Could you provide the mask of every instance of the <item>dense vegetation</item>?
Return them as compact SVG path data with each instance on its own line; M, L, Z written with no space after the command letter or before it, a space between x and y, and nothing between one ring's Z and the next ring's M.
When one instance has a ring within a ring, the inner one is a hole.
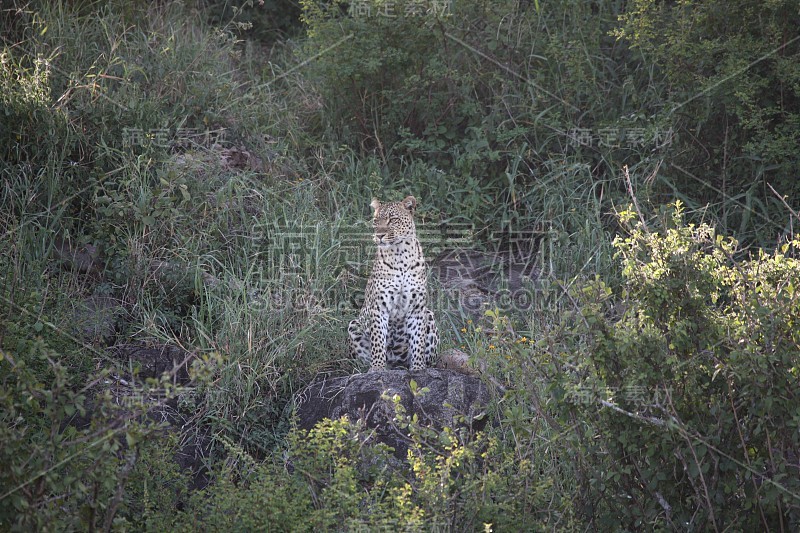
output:
M795 226L800 220L800 2L794 0L576 1L313 0L264 2L91 0L62 2L11 0L0 13L0 530L491 530L798 530L800 523L800 267ZM307 433L292 428L292 396L317 375L354 372L343 342L370 253L352 242L366 236L369 198L396 199L415 194L422 228L457 228L471 248L493 250L517 236L532 235L541 270L531 307L497 306L473 322L449 299L436 298L444 347L463 347L508 389L489 410L499 423L480 435L421 427L398 407L398 423L414 440L407 464L399 465L366 428L332 420ZM110 345L175 346L192 355L187 376L150 374L115 357ZM113 301L113 335L88 335L76 319L86 302ZM174 458L198 442L204 470L181 469ZM64 252L65 247L86 254L86 269Z

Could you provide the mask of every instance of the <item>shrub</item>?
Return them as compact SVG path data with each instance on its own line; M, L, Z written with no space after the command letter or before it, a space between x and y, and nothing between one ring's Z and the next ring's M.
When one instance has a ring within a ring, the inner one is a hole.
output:
M0 527L5 530L80 529L109 528L120 519L124 508L125 486L138 457L138 443L154 435L159 426L140 417L149 407L132 398L127 410L122 408L108 390L92 395L91 387L79 389L70 383L72 376L60 362L61 356L50 349L42 339L37 339L27 352L0 351L0 437L4 445L0 448ZM35 363L46 362L48 376L33 371L30 363ZM95 382L103 381L110 373L102 372Z
M308 39L302 56L323 100L329 136L379 160L383 187L394 190L400 186L429 195L445 216L462 217L480 227L506 231L535 226L529 195L548 195L555 180L568 179L566 189L594 188L596 197L609 201L625 194L624 183L615 177L623 164L653 169L661 156L673 123L654 111L663 107L665 92L653 76L653 69L641 68L642 59L609 36L621 12L618 2L585 3L566 1L527 4L515 2L408 2L307 0L302 6ZM586 168L587 177L576 177L575 167ZM560 184L555 185L554 201L561 198ZM568 208L581 209L582 202ZM649 191L648 182L640 188Z
M221 473L215 485L192 497L185 512L179 515L172 525L204 530L248 530L269 524L268 529L293 531L330 530L334 531L377 530L427 531L434 529L466 531L496 528L502 530L534 529L549 524L569 525L573 519L568 498L553 498L552 488L554 480L540 470L542 464L530 451L512 446L488 434L469 435L467 431L448 428L438 430L420 425L416 419L407 416L399 402L395 404L397 428L411 438L407 462L399 462L386 446L375 442L374 432L346 419L321 421L310 431L294 430L289 434L287 451L258 464L241 449L230 447L239 467Z
M789 200L796 212L800 188L796 177L800 169L796 148L800 139L800 43L797 38L798 12L796 1L779 1L756 4L743 0L730 1L710 0L671 3L637 0L621 16L617 35L645 54L665 77L671 93L661 114L674 117L675 138L671 148L671 189L677 189L695 205L717 204L723 231L737 231L741 241L758 237L761 245L773 244L775 235L786 231L783 221L790 215L768 187L768 183Z
M721 237L708 225L683 224L680 203L663 231L650 230L642 221L630 228L628 237L618 237L615 243L625 282L618 296L600 280L583 289L584 306L581 320L591 338L584 363L576 360L580 373L567 379L566 398L589 429L582 445L586 451L588 493L594 509L592 518L600 527L722 529L733 526L748 529L795 529L800 523L800 484L796 463L800 419L797 384L800 354L796 324L800 314L795 284L800 275L800 261L785 254L795 253L800 242L790 242L771 255L761 253L753 259L736 260L741 253L734 240ZM623 222L630 223L631 213L623 213Z

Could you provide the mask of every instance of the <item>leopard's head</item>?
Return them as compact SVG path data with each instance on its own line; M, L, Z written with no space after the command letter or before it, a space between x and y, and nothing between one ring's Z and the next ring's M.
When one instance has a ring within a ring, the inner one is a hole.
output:
M390 246L408 237L414 237L416 233L413 215L417 205L416 199L412 196L408 196L403 200L399 202L381 203L377 198L373 198L371 206L374 210L374 216L373 220L374 232L373 240L379 246Z

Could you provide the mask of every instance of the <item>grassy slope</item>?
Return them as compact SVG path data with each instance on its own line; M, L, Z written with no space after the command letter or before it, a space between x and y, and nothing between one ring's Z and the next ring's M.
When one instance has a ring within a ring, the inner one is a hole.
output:
M344 347L346 321L354 314L352 295L363 287L365 268L343 269L341 248L367 232L368 200L374 195L390 200L412 192L422 200L420 219L426 224L459 223L475 228L477 248L493 232L517 228L546 228L546 279L528 316L513 323L497 315L478 327L447 308L451 320L444 332L444 347L459 345L487 360L499 375L543 379L525 362L525 342L584 349L583 338L571 337L564 317L575 311L574 288L597 274L614 287L620 278L612 259L613 211L628 200L620 168L630 155L591 149L587 155L532 128L528 156L516 138L500 151L504 169L482 144L461 144L467 155L452 155L453 167L440 170L441 159L428 159L399 142L396 153L365 152L344 133L331 127L319 79L300 66L307 51L291 40L268 47L237 39L234 26L208 26L205 13L173 3L150 6L111 2L103 5L46 4L4 16L10 42L3 49L2 102L9 118L3 136L2 188L0 226L5 252L0 260L0 346L20 361L37 352L32 339L42 336L76 383L90 382L99 368L111 365L99 346L87 346L75 339L71 325L74 303L92 294L113 296L126 311L118 341L181 345L207 359L206 373L198 372L199 393L181 404L214 438L213 454L242 469L284 448L290 396L320 372L352 372ZM502 435L508 444L527 442L504 458L544 480L535 487L537 505L554 508L553 516L567 521L572 506L559 495L583 482L569 466L580 450L551 444L559 439L526 402L539 394L531 389L508 401ZM581 62L590 45L575 40L576 51L563 47L558 34L548 37L573 69L548 74L577 92L564 98L590 102L596 126L604 123L602 79L624 85L618 73L606 74L614 54ZM143 508L158 520L169 520L174 493L155 503L142 487L181 485L180 476L160 472L170 460L147 446L133 475L122 514L144 527ZM102 246L106 268L101 281L61 270L51 259L57 236ZM637 187L645 192L655 159L642 158L632 174ZM34 380L50 381L52 361L30 356ZM299 481L265 467L259 487ZM661 90L652 74L638 98L655 99ZM485 167L468 159L470 147L487 158ZM171 264L171 275L154 273L153 264ZM543 525L554 519L546 512L536 518ZM474 169L494 173L470 180ZM225 159L250 155L240 166ZM358 259L366 260L370 254L358 245ZM512 514L533 511L523 503ZM521 353L521 367L508 362ZM231 505L222 491L219 506ZM118 481L124 466L112 470Z

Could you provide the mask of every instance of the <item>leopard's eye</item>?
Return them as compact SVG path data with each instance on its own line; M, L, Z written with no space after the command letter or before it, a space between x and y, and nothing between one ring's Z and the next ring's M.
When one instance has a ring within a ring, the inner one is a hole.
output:
M397 217L391 217L388 219L388 223L390 224L399 222L399 218Z

